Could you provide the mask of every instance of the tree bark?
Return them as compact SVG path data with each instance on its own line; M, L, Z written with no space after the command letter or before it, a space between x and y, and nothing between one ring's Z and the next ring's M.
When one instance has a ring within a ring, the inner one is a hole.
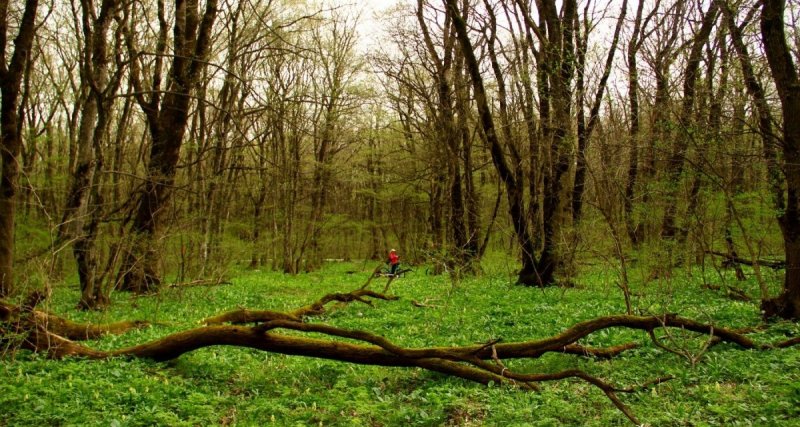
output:
M406 367L416 367L486 384L491 382L516 385L536 390L536 383L571 378L579 378L601 389L619 410L636 424L641 424L627 406L619 400L616 393L633 392L634 388L619 388L579 370L572 369L554 373L521 374L508 369L502 359L538 358L547 353L555 353L610 358L636 347L636 342L605 348L592 348L579 345L577 341L599 331L616 328L648 331L654 339L653 330L675 328L713 336L715 342L728 342L740 348L766 350L800 345L800 339L796 338L774 343L759 343L740 332L671 314L656 316L621 315L600 317L578 323L558 334L538 340L504 343L494 340L474 345L442 347L408 348L397 345L387 338L367 331L344 329L320 323L305 322L304 318L325 313L327 304L334 301L372 303L366 297L388 300L396 298L363 289L347 293L328 294L317 301L290 312L236 310L205 319L206 326L179 332L139 345L111 350L97 350L71 341L85 339L98 334L118 332L144 326L136 321L113 325L76 325L54 316L36 311L31 307L15 307L0 302L0 319L5 324L14 324L17 332L27 334L21 346L53 358L76 357L99 359L123 356L166 361L201 348L222 345L250 348L276 353L321 358L367 365ZM312 339L297 333L312 333L318 335ZM259 323L255 326L244 326L243 323ZM0 328L0 339L7 331ZM355 342L342 342L341 337ZM280 330L292 331L284 335ZM669 377L655 381L666 381Z
M19 158L22 146L21 137L19 133L19 120L18 105L23 74L31 48L35 30L35 20L38 7L38 0L26 0L17 36L14 40L14 51L7 63L7 42L9 19L9 1L0 0L0 94L2 98L0 102L0 275L0 299L8 296L14 289L13 273L16 197L19 190Z
M78 306L83 309L96 309L108 304L109 299L98 277L97 270L98 259L95 242L99 225L102 193L98 187L103 163L103 149L111 105L119 80L110 81L108 66L108 32L118 7L117 0L103 0L99 12L95 18L95 3L90 0L85 0L81 3L84 40L84 50L81 75L84 85L88 86L89 95L83 104L77 143L78 148L76 168L61 227L57 240L74 239L73 249L80 280L81 296Z
M762 302L762 309L766 317L776 316L788 319L800 319L800 119L800 83L791 52L787 44L784 25L785 0L764 0L762 4L761 31L764 47L771 72L780 99L783 118L783 139L784 169L786 188L785 210L779 214L778 219L784 243L786 262L786 269L782 294L777 297Z
M506 160L503 148L498 138L489 106L478 62L467 31L466 24L462 18L455 0L447 0L448 11L453 21L453 25L464 56L466 66L472 81L474 94L482 127L490 147L490 151L494 165L505 185L511 219L522 254L522 268L519 274L519 282L525 284L534 284L540 282L536 270L535 253L528 229L527 218L524 213L521 185L514 175Z
M633 245L637 245L641 239L641 233L640 226L634 217L633 204L639 172L640 109L639 104L639 75L637 63L637 55L642 43L640 36L642 29L642 23L644 0L639 0L632 35L627 47L628 77L628 89L630 120L630 147L623 202L627 234Z
M619 36L627 13L627 0L623 0L605 63L595 96L589 112L588 123L586 119L584 110L585 94L585 59L588 46L589 29L588 16L583 17L586 21L584 37L578 37L581 42L578 48L578 124L578 143L575 176L572 194L572 216L575 223L579 222L582 212L585 188L587 164L586 153L592 135L599 119L599 112L613 63L619 40Z
M549 163L544 177L543 218L543 245L535 268L536 282L540 287L555 284L555 274L562 261L557 245L559 234L570 218L568 209L571 194L566 185L571 162L570 155L574 142L574 136L569 125L572 121L572 95L571 84L575 70L575 44L574 36L577 19L577 2L573 0L564 1L561 14L554 1L548 0L539 3L539 12L546 28L546 34L540 35L542 58L538 65L542 68L549 87L548 98L539 102L549 102L552 115L545 129L545 140L549 145ZM524 16L529 19L527 11Z
M677 230L675 222L677 211L677 195L679 188L679 183L684 167L687 150L690 142L697 130L693 116L695 105L696 84L699 66L702 59L702 48L707 42L717 18L719 10L716 3L712 3L707 12L703 15L701 27L693 40L684 75L682 108L679 120L682 134L678 137L672 152L669 157L667 167L667 183L669 187L667 191L666 204L661 230L661 237L667 239L675 237Z
M120 289L143 293L158 291L161 283L161 273L159 264L161 260L160 239L163 230L165 214L169 204L182 142L187 125L191 92L196 88L210 49L212 30L217 12L217 0L207 0L201 22L198 16L198 0L176 0L175 7L174 43L175 53L169 73L169 85L162 99L157 92L148 103L141 94L137 99L147 118L152 141L146 181L138 197L137 210L130 229L131 243L120 270ZM162 17L162 30L165 25ZM153 80L160 80L159 75Z

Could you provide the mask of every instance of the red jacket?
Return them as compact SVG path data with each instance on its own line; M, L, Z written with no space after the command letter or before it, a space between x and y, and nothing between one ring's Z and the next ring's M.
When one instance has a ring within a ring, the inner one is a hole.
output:
M389 262L391 265L395 265L398 264L399 260L399 258L397 254L395 253L390 253L389 256Z

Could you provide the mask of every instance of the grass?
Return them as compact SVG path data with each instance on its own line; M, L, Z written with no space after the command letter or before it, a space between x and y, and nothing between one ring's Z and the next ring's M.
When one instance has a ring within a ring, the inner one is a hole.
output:
M548 382L537 394L503 386L488 387L416 369L373 367L309 358L271 354L248 349L218 347L199 350L167 363L119 359L100 361L50 361L29 352L8 353L0 365L0 425L203 426L207 425L346 426L498 426L625 425L630 424L599 390L579 381ZM694 368L687 360L654 347L642 331L608 330L589 336L581 343L600 346L637 340L642 346L606 362L552 353L538 360L510 361L506 364L515 371L550 372L576 367L620 385L634 385L669 374L677 378L647 391L621 396L643 422L652 426L757 425L800 425L800 351L796 348L768 351L744 351L727 344L713 347ZM576 279L577 288L536 289L515 286L506 267L454 283L444 276L426 276L422 269L394 282L391 291L402 298L398 301L377 301L373 307L357 304L340 307L313 321L378 333L404 346L471 344L501 337L505 342L547 337L577 322L598 316L624 312L624 301L613 276L600 268L590 269ZM92 346L109 349L139 343L196 326L199 319L238 307L285 310L304 305L329 292L351 290L363 284L372 265L358 264L328 264L322 272L291 277L271 272L241 271L228 286L170 289L157 296L137 298L123 293L114 294L114 307L103 313L84 313L73 310L79 295L72 285L57 287L47 309L75 320L98 322L140 318L156 322L156 327L90 342ZM726 299L721 293L702 289L698 270L647 284L633 277L636 307L654 312L672 312L734 328L759 324L758 306ZM800 334L798 324L782 322L754 336L768 342ZM680 336L676 331L674 343L698 352L705 340ZM727 273L708 272L705 280L730 280ZM757 294L757 284L748 281L742 285L752 296ZM429 308L412 307L410 300L428 303Z

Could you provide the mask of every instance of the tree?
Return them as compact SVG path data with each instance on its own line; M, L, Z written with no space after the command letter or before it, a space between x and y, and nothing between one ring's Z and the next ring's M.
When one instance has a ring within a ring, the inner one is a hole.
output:
M333 16L327 26L321 26L312 30L311 43L315 58L318 62L315 67L314 90L312 94L317 101L314 114L314 161L311 200L311 210L307 234L310 261L306 263L306 270L313 270L320 266L322 255L320 246L326 206L331 193L333 157L346 146L341 134L346 127L343 118L356 104L356 100L351 91L354 78L361 68L360 61L355 54L356 34L354 22L348 22L340 16ZM327 35L322 32L327 29Z
M584 31L576 37L578 41L577 52L577 66L578 70L577 87L578 96L577 127L578 139L575 175L572 194L572 220L577 223L580 219L583 207L583 196L585 189L587 159L586 155L593 132L599 122L600 109L610 75L621 31L627 12L627 0L623 0L617 20L600 81L589 111L588 122L585 111L586 93L585 83L586 79L586 56L588 48L588 41L591 30L590 18L586 14L590 4L587 3L584 15ZM581 28L576 22L576 28Z
M768 62L780 101L783 120L782 128L783 170L786 185L785 208L782 212L778 212L778 220L783 238L786 261L786 269L782 293L777 297L763 302L762 306L765 316L777 316L789 319L800 319L800 120L795 119L800 116L800 80L786 39L784 19L786 4L785 0L763 0L762 5L761 24L761 33Z
M399 17L391 32L394 51L380 54L377 58L384 76L384 90L396 117L394 126L408 157L401 167L391 168L427 199L427 233L422 251L434 264L433 271L438 274L446 270L453 274L474 272L479 268L481 231L481 207L478 192L482 182L475 179L475 175L484 173L482 165L474 159L484 154L477 144L482 141L482 136L475 123L469 83L463 54L455 36L450 17L429 2L419 0L411 7L407 16ZM466 9L461 13L467 16L472 12ZM402 164L394 161L389 166Z
M762 151L767 171L768 188L771 196L774 209L779 212L783 211L784 201L782 183L783 177L778 162L776 150L779 146L773 130L774 117L769 107L762 84L755 72L752 59L747 46L744 41L743 30L750 22L757 8L754 6L742 24L737 24L733 11L726 1L717 1L723 21L731 40L735 52L739 62L745 89L752 100L757 118L757 126L762 146ZM728 253L732 258L737 256L733 246L733 240L729 235L729 231L726 227L726 244ZM727 220L733 219L735 215L735 207L730 197L726 197L727 211ZM762 289L762 300L768 298L768 290L761 279ZM760 268L753 258L752 263L757 277L760 276ZM744 172L739 167L732 168L731 174L735 176ZM733 178L736 187L741 187L739 178ZM743 278L743 274L737 264L737 276ZM751 250L751 257L755 257L754 251ZM738 120L743 124L744 118ZM739 188L733 190L738 192Z
M555 272L561 261L556 242L568 218L569 192L567 186L571 147L574 139L571 130L572 91L571 84L575 70L575 26L578 21L576 1L566 1L560 15L554 2L546 1L537 4L542 24L536 24L526 4L520 1L516 3L528 34L535 33L539 41L539 49L532 44L532 37L528 37L527 47L537 59L540 102L541 139L544 163L541 191L542 197L542 247L537 258L528 216L525 209L523 176L519 171L521 158L510 141L507 145L511 154L511 166L506 158L505 151L496 132L478 62L465 23L456 1L446 1L472 82L481 123L490 148L494 166L505 185L511 219L521 251L522 263L518 281L527 285L548 286L555 283ZM510 124L504 111L504 78L498 64L497 55L492 55L492 42L490 42L490 56L501 103L500 113L503 135L510 140ZM531 170L531 203L539 196L535 187L539 177ZM540 149L532 144L530 156L536 158L533 153ZM496 28L492 33L492 40L496 39ZM541 165L531 164L533 170Z
M447 187L445 191L449 196L448 235L452 245L447 251L451 269L470 270L475 268L473 262L477 255L477 236L469 230L468 226L476 227L475 209L469 209L473 201L470 198L471 184L470 151L468 123L468 92L463 81L463 55L457 46L451 25L451 18L446 13L442 31L441 57L435 45L424 14L424 1L418 0L416 14L429 61L432 65L432 75L435 86L436 97L433 103L434 124L432 137L439 146L447 172L446 179ZM470 211L468 217L470 224L465 223L466 211ZM469 13L466 8L462 12L466 17ZM462 157L466 163L462 168Z
M636 181L641 189L641 204L647 209L653 209L652 191L658 174L658 162L659 154L670 141L673 136L670 124L670 115L672 100L672 94L670 78L672 65L678 60L681 49L679 39L686 20L686 1L678 0L667 5L665 10L658 9L662 2L657 1L650 16L657 17L652 29L646 33L646 22L640 29L640 43L631 47L641 52L649 64L652 71L655 85L649 117L650 129L646 139L646 146L641 154L636 150L637 155L641 160L635 175L629 175L629 187L632 195L635 191ZM639 244L652 237L658 231L649 223L655 220L652 215L644 215L637 226L634 220L630 220L630 226L637 234L634 241ZM636 85L645 90L636 71ZM630 99L638 105L638 97ZM641 116L635 115L637 123ZM628 210L633 213L633 205ZM629 173L634 171L629 166Z
M541 278L537 273L533 244L528 228L527 218L524 211L523 190L521 182L509 166L503 148L498 137L489 106L486 91L480 71L480 67L467 31L467 26L460 12L455 0L447 0L446 5L452 21L455 32L465 59L465 63L471 79L476 103L483 132L488 142L493 163L500 177L505 184L508 201L508 207L517 240L522 250L523 265L519 275L519 282L528 284L542 283Z
M28 62L35 31L35 21L39 0L26 0L14 42L14 48L9 59L7 50L10 12L8 0L0 0L0 93L3 97L0 101L0 157L2 161L0 172L0 298L9 295L13 289L13 269L16 199L19 189L19 160L22 144L18 124L20 119L18 108L20 89L25 68Z
M98 261L95 246L102 208L102 195L99 185L103 164L103 148L110 119L113 97L120 83L122 72L109 76L108 32L120 4L115 0L103 0L95 17L96 6L92 0L81 1L84 46L81 64L81 84L88 89L88 96L81 106L81 116L77 139L78 151L77 162L72 185L57 241L74 238L73 251L78 269L81 291L80 307L86 309L101 308L109 303L107 292L97 276Z
M627 235L634 245L640 241L640 228L634 219L633 208L633 203L639 170L639 143L641 130L639 96L640 89L639 80L639 71L637 63L637 56L644 40L643 33L657 10L658 2L654 8L643 21L644 0L639 0L632 34L627 46L628 89L630 124L629 128L630 148L623 201Z
M684 168L687 149L695 129L693 120L695 109L695 98L699 65L702 58L703 47L708 41L718 15L719 10L715 2L709 6L709 10L702 15L701 26L692 43L684 74L683 93L679 122L682 134L678 136L669 156L666 170L668 187L666 201L666 209L663 219L661 230L661 237L667 239L675 238L676 233L675 219L677 208L676 195L678 191L680 178Z
M797 337L772 343L757 342L742 332L672 314L639 316L633 315L610 315L586 320L575 324L556 335L528 341L504 342L497 338L471 345L439 346L410 348L396 344L391 339L366 330L348 329L312 321L313 317L327 314L329 305L335 302L341 305L357 302L372 305L373 301L394 301L397 297L368 290L369 281L361 288L350 292L328 294L313 302L290 311L240 309L221 313L201 320L202 326L180 331L141 344L109 350L99 350L78 342L108 334L118 334L148 326L147 322L129 321L104 325L75 323L35 308L41 297L34 294L22 307L0 302L0 337L5 337L7 325L13 325L15 334L23 336L18 346L55 359L78 357L86 361L107 359L120 356L161 361L168 361L202 348L222 345L253 349L270 353L320 358L355 364L422 369L483 384L504 384L518 386L525 390L537 391L539 383L575 378L597 387L634 425L642 425L635 414L618 396L622 393L633 393L647 386L621 388L579 369L569 369L553 372L521 373L507 367L503 359L536 359L548 354L571 358L575 356L610 359L639 346L635 341L608 347L588 347L577 342L595 333L616 329L648 332L657 343L656 330L680 330L710 336L709 344L724 342L741 349L768 351L800 345ZM645 383L652 386L673 378L669 376Z
M147 177L139 193L134 218L130 228L131 243L120 270L120 285L122 289L143 293L158 290L162 280L160 269L161 253L158 241L164 225L165 213L169 205L181 146L187 126L191 94L197 87L211 47L213 26L217 13L217 0L207 0L202 18L198 14L199 2L195 0L176 0L173 33L174 51L166 85L162 94L160 67L155 68L148 100L142 87L139 64L139 54L135 51L131 26L127 30L127 38L133 61L131 65L131 78L137 101L146 117L151 140L150 155L147 167ZM157 55L163 55L166 50L166 39L167 25L164 15L164 2L159 0L159 19L161 30Z

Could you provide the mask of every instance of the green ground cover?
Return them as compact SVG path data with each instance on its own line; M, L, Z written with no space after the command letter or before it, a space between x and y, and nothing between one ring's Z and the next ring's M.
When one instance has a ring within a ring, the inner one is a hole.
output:
M347 426L385 426L494 425L500 426L623 425L631 424L598 389L576 380L544 384L540 392L528 392L505 386L485 386L417 369L373 367L309 358L271 354L249 349L216 347L199 350L167 363L119 359L100 361L51 361L25 351L8 354L0 364L0 425L204 426L208 425ZM712 347L694 367L688 360L655 347L642 331L606 330L584 339L581 343L598 346L637 341L642 346L611 360L596 360L552 353L538 360L508 361L509 368L521 372L552 372L576 367L620 385L634 385L671 374L676 379L622 398L646 425L800 425L800 348L749 352L727 344ZM602 315L624 313L624 301L613 276L598 268L575 278L576 288L537 289L513 286L511 273L500 268L455 283L444 276L427 276L422 268L391 285L399 301L377 301L372 307L360 304L340 307L313 321L378 333L404 346L473 344L501 337L505 342L540 338L555 334L576 322ZM169 289L157 296L139 298L116 292L112 309L101 313L81 313L72 309L79 296L74 286L59 286L45 308L74 320L100 322L143 318L157 324L146 329L90 342L91 346L107 349L140 343L198 325L199 319L238 307L284 310L299 307L329 292L347 292L361 285L374 265L337 263L326 266L323 272L292 277L273 272L241 271L228 286ZM717 291L703 289L699 270L643 284L633 273L635 306L653 313L670 312L734 328L759 324L757 304L733 301ZM763 342L800 335L799 325L782 321L752 336ZM698 353L706 339L689 339L674 331L672 344ZM707 271L705 281L731 280ZM757 286L749 281L742 286L752 295L757 295ZM422 308L411 305L412 299L430 306Z

